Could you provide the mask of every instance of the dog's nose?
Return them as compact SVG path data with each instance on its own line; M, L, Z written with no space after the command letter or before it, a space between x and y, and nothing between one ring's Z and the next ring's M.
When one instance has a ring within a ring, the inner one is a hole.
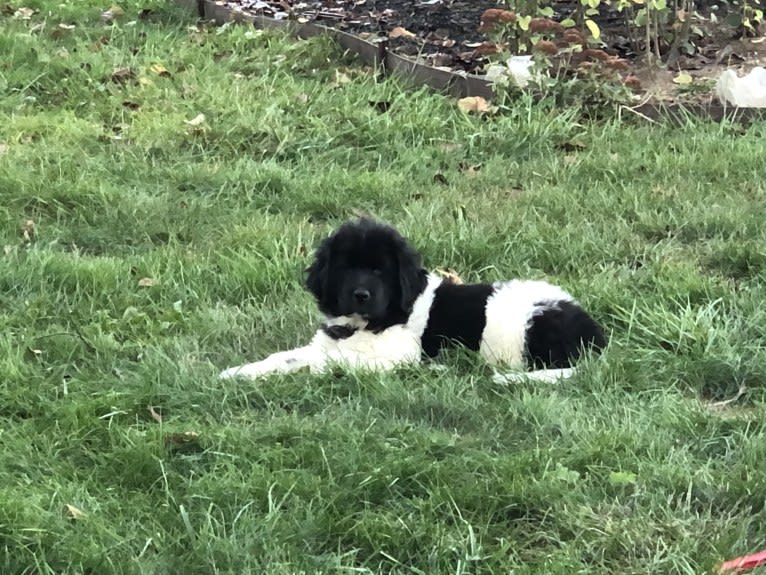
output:
M363 303L370 299L370 294L369 290L361 288L357 288L353 293L354 297L359 303Z

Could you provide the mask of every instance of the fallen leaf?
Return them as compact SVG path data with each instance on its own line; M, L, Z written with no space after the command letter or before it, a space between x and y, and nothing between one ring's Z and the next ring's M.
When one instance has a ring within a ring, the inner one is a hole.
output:
M339 70L335 70L335 79L333 83L332 82L332 87L338 87L347 84L351 83L351 78L345 73Z
M86 515L85 513L76 507L70 504L65 504L65 508L69 517L72 519L80 519L85 517Z
M190 126L195 127L199 126L205 122L206 118L204 114L200 113L195 117L191 120L185 121L186 124Z
M101 13L101 19L106 23L110 23L116 18L124 14L124 10L120 7L115 4L108 9Z
M477 113L483 113L491 111L492 107L488 103L486 99L480 96L473 96L462 98L458 101L458 106L460 110L466 113L476 112Z
M460 166L464 173L468 176L476 176L483 165L479 164L466 164L461 162Z
M59 23L58 27L59 29L64 30L72 30L76 28L76 25L72 24Z
M155 279L148 277L143 277L145 278L141 278L138 282L138 286L141 287L151 287L155 285L157 283Z
M153 64L150 68L152 72L161 77L171 77L170 73L165 67L160 64Z
M26 242L32 242L36 237L37 231L35 222L31 219L27 219L21 226L21 232L23 237Z
M115 68L112 73L111 78L112 81L117 83L124 84L131 80L135 78L135 70L129 67L122 67L120 68Z
M7 144L0 142L0 155L4 154L9 150L9 146Z
M339 84L347 84L351 82L351 78L344 72L336 69L335 74L335 82Z
M554 146L558 149L567 152L573 152L580 151L586 149L586 144L579 140L575 139L571 139L560 143Z
M415 38L416 34L413 33L400 26L396 26L389 33L389 37L392 38L406 37L407 38Z
M35 14L35 10L27 7L22 7L14 12L14 17L20 18L24 20L29 20Z
M438 268L434 271L442 277L449 283L457 285L461 285L464 283L462 279L454 270L447 268Z
M165 437L165 442L180 445L187 444L196 441L200 436L195 432L189 431L184 432L171 434Z
M152 419L159 423L162 423L162 416L155 410L153 406L149 405L147 406L148 410Z
M681 72L673 78L673 82L680 85L688 85L692 83L693 79L689 73L685 72Z

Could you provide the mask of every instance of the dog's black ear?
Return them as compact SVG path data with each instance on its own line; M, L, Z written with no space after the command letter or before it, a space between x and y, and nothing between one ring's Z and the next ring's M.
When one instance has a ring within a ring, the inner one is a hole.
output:
M426 272L422 267L420 257L403 239L397 249L398 271L401 294L400 306L403 312L409 313L415 301L423 290L427 281L426 276Z
M305 285L308 291L313 294L319 304L323 303L327 293L329 277L330 251L329 238L320 244L317 249L312 262L306 270L307 275Z

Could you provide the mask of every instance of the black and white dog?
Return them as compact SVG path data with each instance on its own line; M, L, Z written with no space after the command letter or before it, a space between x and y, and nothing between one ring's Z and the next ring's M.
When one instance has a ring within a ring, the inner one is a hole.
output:
M569 294L558 287L542 281L515 280L490 284L462 285L428 273L421 265L420 257L397 231L390 227L367 219L361 219L343 225L320 245L307 272L306 287L314 295L325 320L308 345L272 355L261 361L227 369L220 374L220 378L243 377L254 378L308 368L313 372L321 372L331 365L341 365L353 368L384 370L434 357L447 345L459 345L477 352L491 365L511 369L511 373L496 372L495 381L510 381L525 378L554 380L572 375L576 361L586 351L600 352L607 344L603 331Z

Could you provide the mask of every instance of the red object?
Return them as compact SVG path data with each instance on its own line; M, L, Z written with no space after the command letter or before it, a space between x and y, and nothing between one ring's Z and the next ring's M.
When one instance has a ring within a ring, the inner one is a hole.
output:
M746 571L766 564L766 551L762 551L755 554L740 557L723 563L719 568L719 572L730 571Z

